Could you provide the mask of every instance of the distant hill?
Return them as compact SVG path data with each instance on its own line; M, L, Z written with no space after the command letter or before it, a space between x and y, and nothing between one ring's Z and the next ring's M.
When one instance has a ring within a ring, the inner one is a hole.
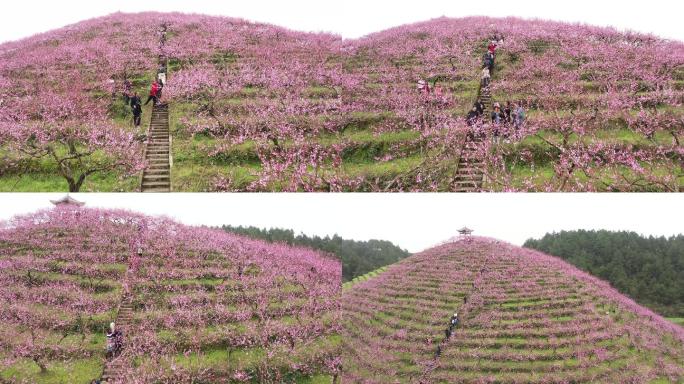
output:
M117 378L107 383L167 383L268 382L311 383L331 380L339 360L337 331L341 267L338 261L314 250L264 242L216 229L186 226L165 218L154 217L118 210L56 208L13 218L0 232L0 383L63 383L86 384L102 376L105 365L105 330L113 321L124 334L124 347L120 357L107 365L108 373Z
M472 238L438 246L412 256L392 265L378 274L343 290L342 296L344 355L343 382L386 383L669 383L684 381L684 330L619 293L607 283L576 268L559 258L491 239ZM447 340L446 331L451 317L457 311L460 322Z
M378 240L360 241L344 239L337 235L330 237L308 236L304 234L295 235L293 230L273 228L269 229L260 229L255 227L231 226L222 226L224 230L272 242L282 242L293 245L304 246L334 254L342 263L343 282L348 281L381 267L391 264L409 256L411 254L388 241Z
M616 289L657 312L669 317L684 317L684 236L680 235L675 237L645 237L633 232L590 231L578 230L547 234L540 239L528 239L523 246L538 250L559 257L581 269L611 283Z

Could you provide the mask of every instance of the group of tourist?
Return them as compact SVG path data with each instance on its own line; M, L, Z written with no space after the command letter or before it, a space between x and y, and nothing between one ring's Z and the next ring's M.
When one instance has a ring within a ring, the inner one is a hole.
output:
M516 131L521 128L525 120L525 111L522 100L514 105L511 101L507 101L503 109L499 103L494 103L492 107L492 111L489 117L494 128L492 133L496 141L500 135L500 127L514 127ZM487 51L484 55L481 76L481 90L488 90L491 83L491 74L494 68L497 47L503 42L503 37L495 36L488 46ZM485 105L481 98L478 99L466 116L467 125L471 127L484 120Z
M458 313L454 313L451 318L449 322L449 326L446 328L445 333L445 342L450 338L454 330L454 328L458 327L459 320ZM439 358L441 355L442 350L441 345L440 343L437 347L435 354L435 358Z
M417 84L417 88L419 93L426 96L433 95L437 97L442 97L444 94L441 86L437 85L436 80L431 87L429 81L422 79L420 79Z
M502 124L505 126L511 125L518 129L521 127L525 119L525 110L521 101L513 105L511 101L507 101L505 108L501 109L500 103L494 103L493 110L491 117L492 123L498 125Z
M132 91L132 83L128 80L124 80L124 100L126 104L130 106L133 117L133 122L135 127L139 127L141 123L142 107L152 101L155 106L161 103L162 91L166 81L166 74L167 70L165 62L161 56L160 58L160 64L158 69L156 78L151 85L148 97L145 103L143 104L140 97L136 91Z

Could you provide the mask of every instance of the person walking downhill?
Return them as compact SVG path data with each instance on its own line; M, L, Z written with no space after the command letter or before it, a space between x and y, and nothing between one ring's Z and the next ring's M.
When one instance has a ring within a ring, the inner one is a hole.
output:
M491 115L491 121L494 125L493 130L494 141L497 142L499 141L499 130L502 119L502 114L500 108L500 107L497 102L494 106L494 110Z
M478 115L479 116L480 116L484 113L484 109L485 107L483 102L481 101L483 100L478 99L475 104L474 106Z
M111 324L110 322L110 328L107 330L106 335L106 355L110 358L114 356L115 350L115 336L114 331L115 325L113 321Z
M497 47L497 41L495 40L493 40L489 43L488 48L488 52L492 54L492 55L496 55L495 54Z
M482 86L482 87L486 88L489 86L491 78L490 71L488 67L486 66L484 66L482 70L481 82Z
M490 73L493 69L494 63L494 55L490 52L489 51L485 53L483 61L483 65L487 67L490 71Z
M118 329L117 329L113 331L114 341L114 353L117 357L120 353L122 348L123 342L123 336L122 332Z
M149 95L144 105L147 105L151 99L153 101L153 105L156 106L158 102L158 98L157 95L159 90L159 86L157 82L157 80L155 80L152 84L151 86Z
M161 99L162 95L162 91L165 85L166 81L166 75L164 72L160 72L157 76L158 89L157 96L158 99Z
M466 122L468 126L472 127L476 123L478 118L479 118L479 114L477 110L477 107L473 106L473 107L468 113L466 117Z
M130 105L132 110L134 126L139 127L141 122L142 106L141 99L136 91L134 93L130 100Z

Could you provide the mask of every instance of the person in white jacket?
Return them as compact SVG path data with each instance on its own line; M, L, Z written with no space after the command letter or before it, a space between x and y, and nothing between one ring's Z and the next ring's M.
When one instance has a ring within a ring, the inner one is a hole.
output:
M484 87L488 87L490 83L491 76L490 73L489 68L485 67L482 70L482 78L481 76L482 82L482 86Z

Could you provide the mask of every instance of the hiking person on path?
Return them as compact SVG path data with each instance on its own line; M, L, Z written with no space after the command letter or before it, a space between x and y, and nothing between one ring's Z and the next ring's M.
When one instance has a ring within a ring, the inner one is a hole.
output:
M506 106L503 111L503 115L504 125L508 126L510 124L513 122L512 118L513 108L512 104L510 101L506 101Z
M490 70L485 66L482 70L481 83L484 88L488 87L490 83L491 76L490 74Z
M451 320L451 326L453 327L457 327L458 325L459 320L458 315L457 313L454 313Z
M466 122L468 126L473 126L476 122L480 114L477 111L477 107L474 106L468 113L466 117Z
M476 111L479 117L480 116L484 113L484 107L485 109L484 103L480 100L478 99L475 104Z
M165 85L160 76L162 74L158 74L157 83L158 85L157 98L159 102L162 96L162 92L164 85Z
M151 86L149 95L144 105L148 104L150 100L153 100L153 105L156 106L158 102L158 99L159 85L155 79Z
M495 143L496 142L498 142L499 138L499 127L501 123L502 119L502 114L500 108L500 107L497 102L494 107L494 110L491 115L491 120L494 126L493 133Z
M141 122L142 106L141 99L136 91L134 93L130 100L130 105L132 109L134 126L139 127Z
M516 129L517 130L521 128L524 123L525 117L525 110L522 105L522 101L521 103L520 101L514 113L514 125Z
M117 329L118 330L115 330L113 334L114 338L114 351L115 355L117 355L121 352L123 341L123 335L121 331Z
M488 52L492 54L492 55L496 55L495 54L497 48L497 44L496 40L493 40L489 43L488 48Z
M110 322L110 327L106 334L106 353L107 357L113 357L115 349L115 335L114 330L115 324L113 321L111 324Z
M489 51L485 54L484 59L484 66L486 66L490 71L490 73L493 69L494 63L494 55L490 52Z

